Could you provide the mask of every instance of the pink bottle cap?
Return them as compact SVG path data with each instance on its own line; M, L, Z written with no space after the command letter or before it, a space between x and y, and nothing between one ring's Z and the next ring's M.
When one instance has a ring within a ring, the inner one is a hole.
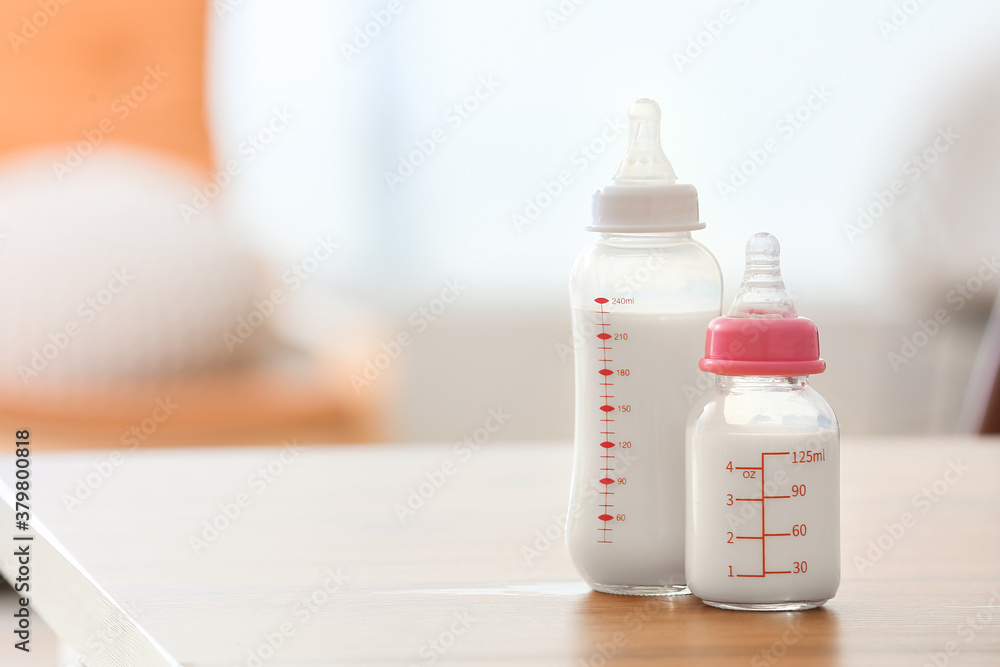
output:
M790 376L816 374L824 371L827 365L819 356L819 337L817 327L810 319L798 316L782 280L780 269L780 247L776 238L768 233L757 233L750 238L746 247L746 267L743 282L727 316L716 318L709 324L706 335L705 356L698 364L703 371L730 376L762 375L771 376Z

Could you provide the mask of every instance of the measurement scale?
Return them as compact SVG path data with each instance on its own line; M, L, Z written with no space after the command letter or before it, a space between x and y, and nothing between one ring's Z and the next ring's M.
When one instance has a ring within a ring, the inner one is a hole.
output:
M598 542L609 544L613 542L612 536L608 534L614 530L608 525L616 518L610 513L614 505L611 501L614 493L611 489L616 482L614 477L615 467L615 456L611 450L616 446L612 438L615 434L615 421L610 414L616 410L610 403L612 398L614 370L608 366L613 363L612 354L614 333L609 333L608 329L612 325L606 320L610 312L605 309L610 299L599 297L594 300L600 309L598 313L601 319L598 325L601 329L596 335L599 340L600 360L602 368L598 369L600 390L599 395L603 400L603 405L599 405L601 427L600 432L602 439L600 443L601 459L599 468L604 474L599 481L603 512L597 517L600 522ZM624 520L624 513L618 515Z
M793 555L788 565L787 550L781 549L786 555L777 569L767 570L767 549L768 539L806 537L808 530L808 523L797 521L793 516L790 523L787 510L782 512L782 525L777 530L786 532L767 532L767 505L771 501L772 513L775 502L792 503L805 498L808 492L807 483L792 483L787 494L774 491L769 496L765 485L768 480L766 476L768 457L790 457L783 462L800 467L805 464L826 462L825 448L817 451L809 450L770 452L761 452L758 466L734 466L733 461L728 462L726 469L730 473L738 475L737 479L748 480L755 486L759 478L759 497L736 497L745 494L745 489L732 489L732 493L726 493L726 505L731 508L736 503L759 503L760 524L759 533L737 535L735 530L726 532L726 544L734 544L734 540L760 540L760 571L735 572L732 564L728 564L728 576L739 578L762 578L773 575L805 574L808 570L808 563L806 559L798 560ZM794 480L794 472L784 476ZM790 513L796 514L794 507Z

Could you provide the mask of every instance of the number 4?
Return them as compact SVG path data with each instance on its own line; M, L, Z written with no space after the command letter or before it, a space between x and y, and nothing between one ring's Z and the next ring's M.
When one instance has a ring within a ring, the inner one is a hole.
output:
M731 472L733 471L733 464L731 460L726 467L727 470Z

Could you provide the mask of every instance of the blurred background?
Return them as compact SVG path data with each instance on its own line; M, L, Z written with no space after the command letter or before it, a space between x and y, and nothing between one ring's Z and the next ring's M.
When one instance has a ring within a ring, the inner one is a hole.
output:
M572 260L589 241L590 193L609 180L626 147L625 114L633 99L651 96L663 109L663 144L680 180L698 186L705 230L694 234L723 264L726 309L742 274L744 240L755 231L771 231L781 239L785 280L801 313L817 321L829 371L813 380L850 435L973 432L998 428L989 409L1000 353L1000 321L989 325L1000 274L1000 5L988 1L846 0L837 3L548 0L473 3L456 0L128 2L124 0L6 0L0 8L6 44L0 54L0 311L0 421L33 431L36 447L120 447L278 442L457 441L477 433L493 410L505 415L497 439L569 439L572 431L572 364L567 279Z

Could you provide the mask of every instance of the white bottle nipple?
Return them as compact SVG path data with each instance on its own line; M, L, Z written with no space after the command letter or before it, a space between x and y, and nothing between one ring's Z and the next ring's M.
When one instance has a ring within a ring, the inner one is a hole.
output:
M746 245L746 263L743 281L728 314L731 317L770 317L793 318L797 317L796 309L784 285L780 268L780 246L776 236L762 231L751 236Z
M672 185L676 183L677 177L662 148L660 136L661 110L657 103L651 99L643 98L634 102L629 109L629 143L626 155L620 163L613 180L616 184L641 185L650 185L655 184Z

